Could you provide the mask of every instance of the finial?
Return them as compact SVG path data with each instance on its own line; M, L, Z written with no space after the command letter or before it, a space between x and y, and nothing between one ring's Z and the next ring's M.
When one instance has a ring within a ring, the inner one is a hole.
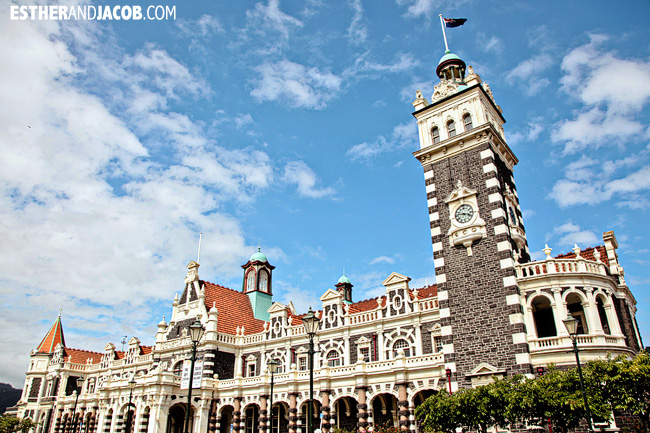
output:
M258 248L258 252L261 252L261 238L259 239Z
M199 242L198 247L197 259L197 263L200 263L200 254L201 246L202 232L200 232Z
M552 259L551 258L550 253L551 255L552 248L549 247L548 244L545 244L545 249L544 247L543 251L546 255L546 260Z
M582 256L580 256L581 250L577 245L578 244L574 244L573 252L575 253L577 259L578 258Z

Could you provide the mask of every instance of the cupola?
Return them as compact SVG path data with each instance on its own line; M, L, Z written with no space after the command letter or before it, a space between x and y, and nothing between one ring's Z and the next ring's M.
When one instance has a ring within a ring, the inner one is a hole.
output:
M272 306L272 270L276 268L270 264L265 254L261 253L261 247L258 247L258 251L251 255L247 263L241 266L244 270L242 289L243 293L247 294L251 302L255 317L262 320L268 321L270 316L267 310Z
M449 80L462 83L465 77L466 65L464 61L457 55L446 49L446 53L442 56L436 69L437 76L443 81Z
M352 288L353 286L349 278L344 274L339 278L338 282L335 286L339 292L343 295L343 301L348 304L352 304Z

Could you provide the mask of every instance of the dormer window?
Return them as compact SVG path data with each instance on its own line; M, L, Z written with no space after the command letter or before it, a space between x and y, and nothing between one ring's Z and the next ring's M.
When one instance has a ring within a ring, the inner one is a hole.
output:
M468 131L473 128L473 125L471 115L468 113L467 113L463 116L463 120L465 131Z
M431 130L432 141L434 144L440 142L440 133L438 127L433 127Z
M251 269L247 275L247 284L246 291L251 291L255 290L255 273L254 269Z
M447 126L448 134L450 138L455 136L456 134L455 122L452 120L450 120L447 124Z

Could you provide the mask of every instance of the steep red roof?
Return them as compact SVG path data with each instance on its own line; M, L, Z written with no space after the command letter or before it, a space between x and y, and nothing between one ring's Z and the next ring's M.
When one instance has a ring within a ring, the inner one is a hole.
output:
M63 331L61 321L61 316L60 313L56 320L44 338L37 348L37 353L52 353L53 351L60 342L65 348L65 343Z
M152 353L153 349L153 346L140 346L141 351L141 355L146 355Z
M215 305L219 313L217 329L220 332L235 335L237 327L245 326L245 335L262 332L264 321L255 318L251 304L248 295L207 281L203 281L205 292L205 304L208 311Z
M103 355L102 353L94 352L78 349L69 348L65 348L64 355L64 361L73 363L82 364L86 364L88 359L90 358L92 364L96 364L100 363Z
M580 256L588 260L596 261L594 256L594 252L597 248L600 253L600 259L603 263L608 264L609 262L607 252L605 246L600 245L595 247L588 248L580 252ZM561 259L572 259L576 257L576 254L573 252L568 252L570 253L560 254L554 258Z
M429 285L429 286L418 289L418 297L419 299L423 299L437 296L437 286L433 285Z

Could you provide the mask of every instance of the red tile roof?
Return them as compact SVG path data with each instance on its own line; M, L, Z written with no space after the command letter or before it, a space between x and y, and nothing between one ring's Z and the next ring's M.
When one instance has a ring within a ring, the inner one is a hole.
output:
M602 245L594 247L588 248L580 252L580 256L588 260L596 261L594 254L594 250L597 249L600 253L600 259L603 263L608 264L609 262L608 257L605 246ZM561 259L571 259L576 257L575 252L568 252L570 253L560 254L554 258Z
M60 342L65 348L65 343L63 331L61 321L61 315L59 315L50 329L42 341L37 348L37 353L52 353L56 347Z
M73 363L82 364L86 364L89 357L92 360L91 363L96 364L100 363L102 358L103 354L101 353L78 349L69 348L65 348L64 355L64 361Z
M418 289L418 297L419 299L423 299L437 296L437 286L433 285L429 285L429 286Z
M235 335L237 327L245 326L245 335L263 332L264 321L255 318L250 300L246 294L206 281L200 281L204 284L205 296L205 304L208 311L215 305L219 313L217 328L218 332L226 333Z

